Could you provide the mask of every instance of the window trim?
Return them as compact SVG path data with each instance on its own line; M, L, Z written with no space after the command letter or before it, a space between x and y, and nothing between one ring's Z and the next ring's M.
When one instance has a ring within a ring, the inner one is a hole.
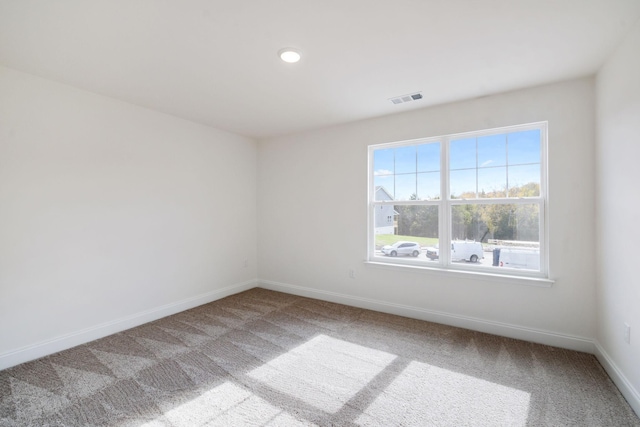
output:
M369 145L368 150L367 257L367 263L371 264L418 268L418 270L467 273L471 273L480 276L508 277L522 279L542 280L546 283L552 282L549 277L549 211L548 188L548 121L540 121L531 123L423 138ZM375 256L375 207L387 205L415 205L438 206L438 237L440 247L451 247L451 211L453 206L470 204L539 204L540 271L510 269L505 270L483 268L450 262L450 251L440 251L439 262L426 265L422 262L416 260ZM519 132L528 130L540 130L540 193L539 197L474 199L452 199L449 193L450 174L449 165L450 141L459 139ZM379 149L404 147L436 142L440 143L440 200L394 201L375 201L374 152Z

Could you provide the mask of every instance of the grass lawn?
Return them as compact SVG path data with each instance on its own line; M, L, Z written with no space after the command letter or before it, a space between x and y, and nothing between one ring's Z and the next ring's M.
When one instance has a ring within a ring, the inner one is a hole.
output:
M438 238L433 238L419 237L398 235L380 234L375 236L375 245L378 249L385 245L390 245L398 241L411 241L419 243L422 247L435 246L438 242Z

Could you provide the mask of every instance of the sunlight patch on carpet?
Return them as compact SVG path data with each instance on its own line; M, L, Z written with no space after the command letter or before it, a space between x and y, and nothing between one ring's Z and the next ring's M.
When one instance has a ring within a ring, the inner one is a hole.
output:
M392 354L351 343L324 335L319 335L314 338L248 373L248 376L272 388L329 413L335 413L351 398L362 389L377 375L397 357Z
M384 424L386 420L390 424L417 425L495 425L526 426L529 412L530 394L521 390L480 379L467 375L419 362L413 361L403 371L363 413L355 422L359 425Z
M243 425L303 425L303 424L279 408L256 396L249 391L230 382L225 382L190 401L174 408L164 414L164 418L176 427L189 427L205 425L210 426L218 425L222 426ZM151 427L156 425L156 420L141 426L142 427Z

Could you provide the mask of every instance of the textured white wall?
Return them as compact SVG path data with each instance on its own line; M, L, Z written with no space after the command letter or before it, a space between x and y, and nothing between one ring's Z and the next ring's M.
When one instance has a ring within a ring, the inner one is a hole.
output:
M338 294L481 320L497 325L506 324L522 331L532 329L589 341L595 335L594 124L594 83L592 77L430 108L294 135L260 141L258 146L259 276L262 281L320 291L326 295ZM367 252L367 145L395 141L540 121L549 120L550 235L550 275L557 281L550 289L497 281L445 276L433 272L382 268L363 263ZM347 274L350 267L355 268L356 278L351 280Z
M598 124L597 163L598 204L598 269L597 302L598 323L597 340L634 389L636 410L640 410L640 290L639 248L640 236L640 31L640 21L626 40L607 61L597 76ZM631 344L624 343L623 335L625 322L631 326Z
M12 351L197 296L256 278L256 145L255 141L0 67L0 355Z

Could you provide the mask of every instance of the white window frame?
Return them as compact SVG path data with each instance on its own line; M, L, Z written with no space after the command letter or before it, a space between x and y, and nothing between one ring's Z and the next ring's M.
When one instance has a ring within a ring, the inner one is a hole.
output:
M484 276L489 275L538 278L549 279L548 188L548 158L547 154L548 138L548 121L504 127L403 141L369 145L368 151L368 263L416 267L432 270L469 272ZM389 205L413 205L438 206L438 235L440 249L451 247L451 213L454 205L483 204L539 205L540 271L512 269L488 268L451 262L449 250L440 250L438 262L425 263L414 259L376 256L375 249L375 207ZM449 189L449 145L452 140L517 132L527 130L540 130L540 196L534 197L518 198L514 197L475 199L452 199ZM374 152L375 150L440 142L440 200L392 201L375 201L374 164Z

